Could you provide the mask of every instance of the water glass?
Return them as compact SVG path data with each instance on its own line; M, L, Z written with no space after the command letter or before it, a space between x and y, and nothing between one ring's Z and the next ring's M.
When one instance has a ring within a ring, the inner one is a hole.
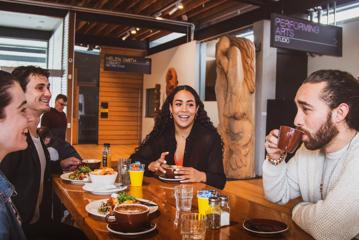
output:
M174 187L174 192L176 203L176 210L179 211L191 211L193 195L193 186L187 185L179 185Z
M202 240L205 238L206 228L206 220L205 216L203 216L197 213L183 213L181 216L180 224L181 226L181 230L182 240Z
M124 186L128 186L130 185L130 181L129 172L128 174L129 167L131 163L131 159L119 159L118 164L118 169L119 183L120 183Z

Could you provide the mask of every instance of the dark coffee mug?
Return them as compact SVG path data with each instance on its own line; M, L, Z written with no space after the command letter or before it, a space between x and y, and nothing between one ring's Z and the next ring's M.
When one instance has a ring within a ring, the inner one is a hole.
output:
M149 211L150 211L149 207L142 204L120 204L114 208L114 210L105 217L107 223L114 225L116 229L127 231L135 231L149 224Z
M303 132L300 130L287 126L282 125L280 128L279 137L278 148L287 153L293 153L295 150L300 144L302 140Z
M165 164L167 165L162 165L162 168L166 171L165 176L167 178L169 178L174 179L175 177L175 170L178 169L178 166L174 165L169 165Z

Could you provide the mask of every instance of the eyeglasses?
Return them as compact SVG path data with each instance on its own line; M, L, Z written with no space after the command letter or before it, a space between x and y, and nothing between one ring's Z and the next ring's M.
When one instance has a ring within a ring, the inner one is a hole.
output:
M67 106L67 103L59 102L57 103L60 104L62 106Z

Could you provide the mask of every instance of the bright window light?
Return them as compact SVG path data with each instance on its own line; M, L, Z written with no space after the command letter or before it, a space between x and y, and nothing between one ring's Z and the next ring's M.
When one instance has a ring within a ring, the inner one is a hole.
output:
M186 35L187 34L181 33L171 33L167 35L153 41L151 41L149 45L151 49L152 48L155 47L164 43L169 42L176 39Z
M343 6L338 7L337 6L335 19L337 23L342 22L359 17L359 2L355 2L357 3L350 4ZM327 13L325 9L322 10L321 23L324 24L333 24L334 22L334 10L332 9L329 10L329 21L327 21ZM317 23L318 17L319 16L315 15L314 19Z
M254 34L253 30L248 31L244 32L243 32L236 35L234 36L238 38L240 37L248 39L253 42L254 42Z
M15 67L23 65L33 65L38 66L43 68L47 68L47 41L26 40L10 38L0 37L0 67Z

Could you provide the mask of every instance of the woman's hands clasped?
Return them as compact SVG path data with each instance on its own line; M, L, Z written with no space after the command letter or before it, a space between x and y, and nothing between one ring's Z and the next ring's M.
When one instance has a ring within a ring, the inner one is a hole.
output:
M191 182L206 182L206 173L198 170L192 167L178 167L174 173L178 176L174 176L182 180L180 182L184 183ZM165 157L170 153L168 152L162 152L160 158L155 161L151 162L148 166L148 170L152 172L157 172L159 171L163 173L167 173L166 172L162 165L167 163L165 159Z
M183 179L179 182L183 183L192 182L206 182L206 173L200 171L194 168L190 167L179 167L174 173L180 176L174 176L177 178Z
M165 156L166 156L170 153L168 152L164 152L162 153L161 154L160 158L155 161L151 162L148 166L148 170L152 172L156 172L159 171L163 173L167 172L162 168L162 164L166 164Z

